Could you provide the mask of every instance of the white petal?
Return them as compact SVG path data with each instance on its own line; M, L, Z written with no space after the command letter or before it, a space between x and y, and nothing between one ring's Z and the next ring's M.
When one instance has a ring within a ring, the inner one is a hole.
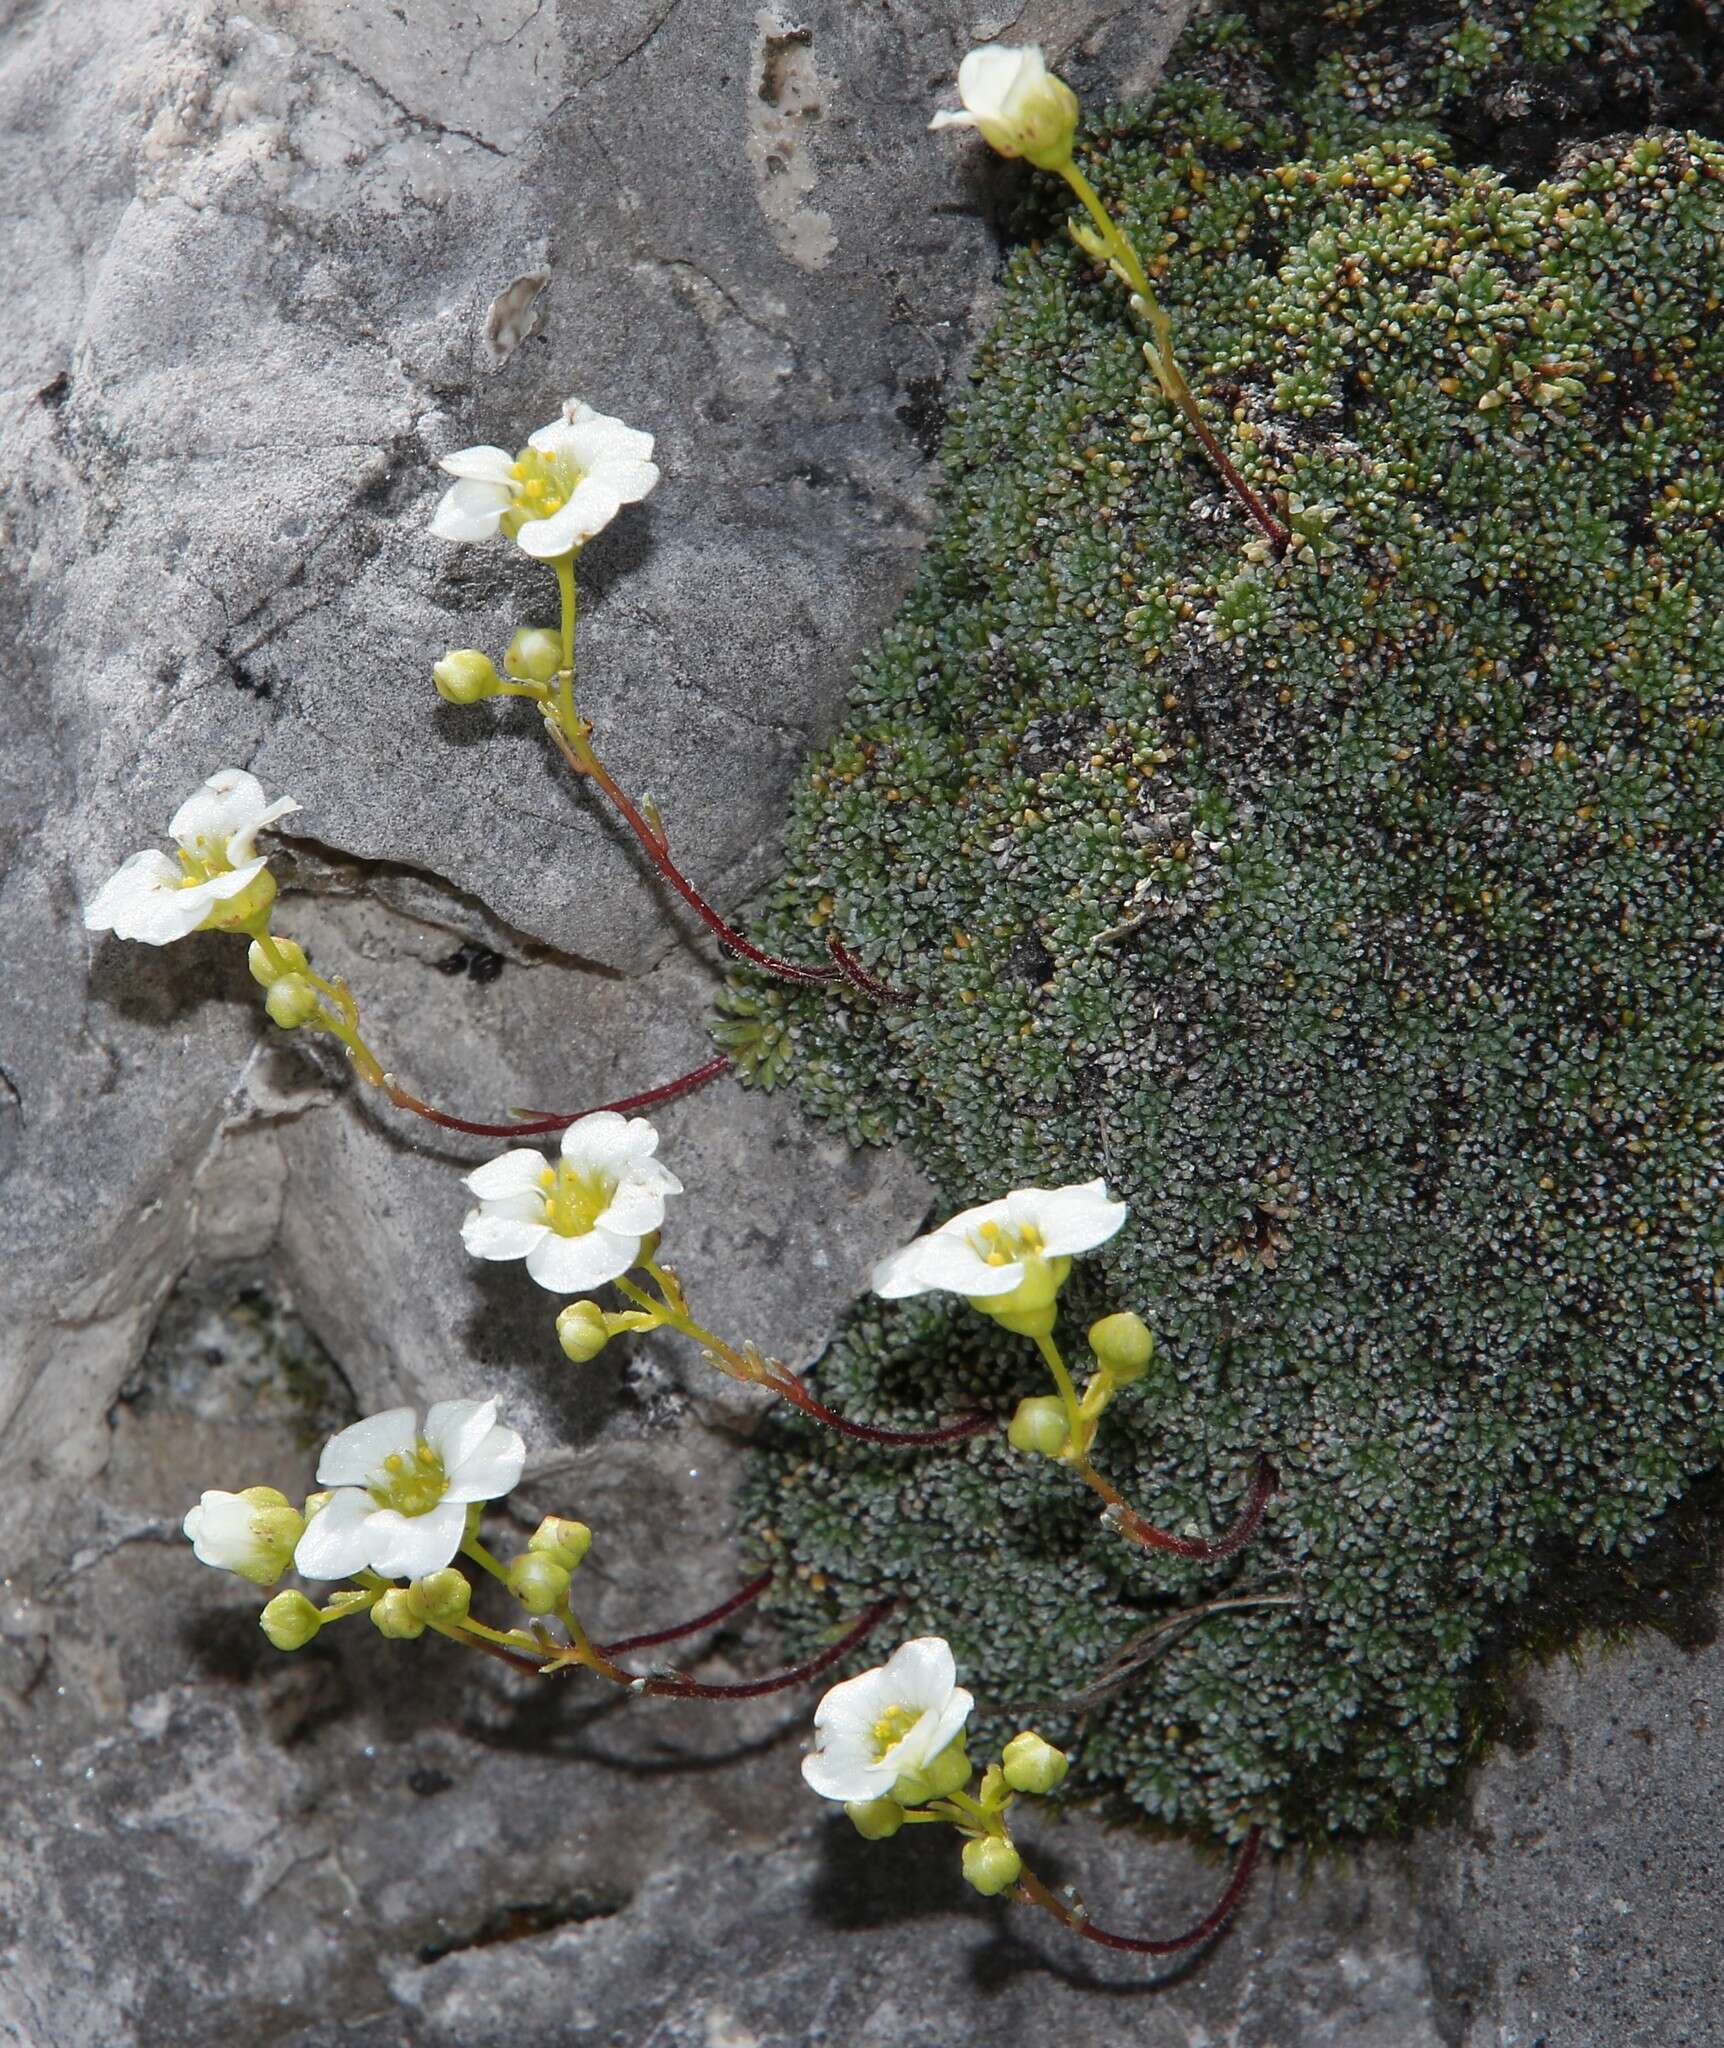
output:
M931 1718L927 1733L928 1748L926 1753L929 1758L937 1755L953 1741L963 1729L974 1706L973 1696L964 1688L954 1688L942 1709Z
M294 1551L294 1567L305 1577L316 1579L344 1579L368 1566L371 1548L368 1525L377 1511L368 1494L353 1488L343 1488L335 1492L325 1506L309 1520Z
M480 481L463 481L452 486L441 499L431 520L431 531L438 537L455 542L479 542L495 537L502 514L513 504L513 492L503 486Z
M481 444L450 453L439 460L438 467L446 473L459 479L480 481L509 487L513 486L513 457L506 451L493 445Z
M536 560L553 561L570 553L601 528L591 524L583 515L576 502L589 487L584 480L565 504L549 518L529 521L517 531L516 540L523 551Z
M654 463L631 459L608 460L593 471L585 481L605 487L621 504L640 502L655 488L660 478L660 471Z
M1031 1189L1015 1191L1006 1198L1011 1222L1020 1227L1028 1223L1039 1231L1048 1257L1068 1256L1090 1250L1112 1238L1127 1220L1129 1205L1110 1199L1104 1179L1053 1190Z
M873 1290L886 1299L906 1298L932 1291L949 1291L972 1297L1008 1292L1022 1280L1024 1268L1017 1262L992 1267L969 1241L944 1229L918 1239L878 1262L870 1279Z
M671 1190L653 1182L642 1168L636 1167L618 1188L611 1201L595 1220L594 1228L637 1239L660 1227L664 1221L666 1197ZM680 1192L680 1185L675 1183L675 1191Z
M495 1425L497 1402L494 1396L483 1401L451 1400L436 1403L428 1411L423 1431L424 1439L441 1460L446 1474L451 1477Z
M462 1235L467 1251L473 1256L494 1262L528 1257L542 1240L552 1234L543 1222L528 1221L519 1217L476 1209L468 1212L462 1223Z
M566 1128L561 1139L561 1156L580 1173L602 1172L619 1177L634 1159L652 1159L660 1140L657 1130L646 1118L629 1118L616 1111L596 1111L581 1118Z
M565 417L551 422L529 435L528 444L533 451L548 458L555 459L561 457L580 467L576 454L577 436L581 429ZM593 414L587 425L606 416Z
M971 50L961 62L957 80L959 95L965 108L979 117L996 118L1004 112L1013 93L1034 82L1046 70L1040 48L991 45Z
M525 1460L525 1446L522 1437L510 1427L495 1425L457 1468L452 1468L444 1499L459 1503L502 1498L518 1484Z
M549 1231L527 1256L527 1272L540 1285L553 1293L580 1294L625 1274L634 1263L640 1252L640 1239L595 1228L579 1236L563 1236Z
M368 1484L390 1454L411 1452L417 1440L416 1411L410 1407L398 1407L360 1420L329 1439L320 1458L316 1475L319 1486L360 1487Z
M883 1669L884 1678L901 1704L922 1710L943 1708L954 1690L956 1677L955 1659L947 1642L942 1638L931 1636L907 1640L895 1651Z
M206 847L220 852L234 834L252 823L267 809L263 789L257 778L241 768L218 769L181 805L168 826L169 835L189 852L196 853Z
M235 1493L206 1489L197 1505L184 1516L182 1531L192 1543L197 1560L221 1570L239 1571L256 1556L258 1547L252 1531L253 1505Z
M882 1715L898 1702L896 1690L887 1676L886 1667L875 1667L829 1689L817 1706L814 1716L814 1727L840 1741L849 1738L871 1738L871 1731Z
M84 924L91 930L111 930L119 937L155 945L170 944L197 929L207 912L207 898L193 898L190 890L181 887L186 875L177 860L153 848L130 856L96 893L84 910Z
M805 1781L818 1795L832 1800L848 1802L880 1797L889 1791L898 1774L897 1769L868 1762L855 1753L821 1748L803 1758L801 1768Z
M410 1517L391 1509L378 1510L369 1519L365 1532L369 1543L371 1568L385 1577L415 1579L429 1575L448 1565L457 1553L465 1531L466 1509L462 1504L447 1499L428 1512Z
M266 807L253 819L230 837L227 849L227 859L236 864L252 861L256 857L255 834L286 815L300 811L302 807L298 801L284 796Z
M545 1155L535 1149L519 1148L505 1153L483 1164L465 1178L464 1185L483 1201L509 1197L525 1192L542 1193L542 1176L548 1168Z
M977 117L969 112L960 112L942 109L936 112L929 123L930 132L956 128L975 128L978 124Z
M654 449L654 438L651 434L629 427L617 417L602 414L572 401L575 410L565 409L565 420L572 431L564 445L583 469L589 469L601 463L615 461L650 463Z

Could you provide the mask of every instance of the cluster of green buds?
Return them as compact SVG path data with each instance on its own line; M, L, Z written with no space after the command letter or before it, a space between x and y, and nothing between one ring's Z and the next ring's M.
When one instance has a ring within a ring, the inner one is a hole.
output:
M1117 1393L1145 1377L1154 1354L1154 1337L1144 1321L1132 1311L1119 1311L1096 1321L1087 1334L1096 1369L1087 1381L1077 1405L1078 1433L1075 1442L1066 1402L1058 1394L1025 1397L1017 1406L1007 1431L1009 1442L1019 1451L1065 1461L1088 1457L1101 1417Z
M564 664L562 638L553 630L524 626L514 633L504 657L504 675L500 675L489 654L477 649L450 650L433 667L433 679L438 695L451 704L466 706L500 695L525 696L544 701Z

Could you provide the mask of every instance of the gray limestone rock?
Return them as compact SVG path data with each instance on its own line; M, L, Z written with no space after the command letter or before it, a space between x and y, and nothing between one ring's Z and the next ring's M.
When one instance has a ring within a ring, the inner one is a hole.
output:
M0 1691L7 1854L0 1863L0 2041L12 2048L608 2044L955 2043L981 2038L1423 2048L1553 2042L1703 2041L1718 1968L1696 1914L1719 1786L1699 1708L1718 1667L1638 1649L1584 1680L1547 1679L1541 1748L1481 1777L1474 1824L1396 1856L1269 1875L1227 1945L1165 1986L965 1893L939 1844L869 1849L809 1802L794 1771L807 1694L723 1709L596 1697L350 1627L289 1660L262 1643L249 1589L192 1567L177 1524L205 1484L306 1486L320 1430L384 1403L496 1388L535 1450L518 1513L579 1512L601 1533L583 1578L599 1631L617 1634L706 1607L730 1581L731 1488L757 1403L669 1346L622 1347L577 1373L550 1346L549 1302L513 1268L475 1272L458 1250L459 1174L488 1148L411 1125L263 1026L239 946L205 936L160 954L83 932L80 901L213 768L237 762L293 795L280 923L359 989L372 1037L423 1095L474 1115L602 1101L701 1060L715 959L518 709L440 707L427 683L434 656L546 618L550 580L508 548L454 550L428 535L438 454L477 440L516 441L574 392L658 433L665 483L604 536L583 573L582 689L621 779L657 794L685 863L732 909L769 875L787 780L912 570L942 403L986 297L998 166L923 129L970 40L1040 37L1099 95L1148 82L1185 8L1048 1L972 14L946 0L817 0L793 13L710 0L444 0L411 10L334 0L12 1L0 45L8 294L0 341L8 675L0 699L0 1272ZM903 1162L814 1140L789 1105L720 1083L662 1113L666 1154L686 1182L673 1251L707 1319L807 1365L875 1255L921 1217L927 1190ZM1079 1820L1049 1831L1047 1862L1128 1924L1178 1924L1213 1892L1214 1868ZM744 1620L713 1645L715 1676L771 1664L771 1632Z

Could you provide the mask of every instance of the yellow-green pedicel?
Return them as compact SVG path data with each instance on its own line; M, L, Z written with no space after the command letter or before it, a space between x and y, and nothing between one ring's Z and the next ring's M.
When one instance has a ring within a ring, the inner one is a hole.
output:
M750 1501L760 1557L785 1565L779 1609L806 1638L866 1596L905 1594L904 1625L948 1636L980 1699L1026 1714L1073 1755L1069 1788L1198 1832L1302 1835L1399 1825L1448 1784L1482 1727L1488 1675L1582 1585L1644 1583L1678 1498L1720 1458L1720 1069L1724 1054L1724 149L1673 133L1592 146L1532 190L1451 159L1434 120L1377 126L1325 85L1292 99L1224 19L1150 108L1090 120L1078 156L1145 252L1192 383L1241 469L1290 516L1296 543L1273 560L1159 396L1121 292L1065 235L1062 190L1047 180L947 447L943 521L908 604L861 675L844 730L801 785L774 940L812 903L838 901L872 968L930 999L891 1010L737 982L724 1034L855 1137L902 1136L952 1205L1104 1172L1132 1221L1073 1277L1061 1315L1076 1370L1091 1317L1132 1308L1157 1336L1149 1371L1115 1400L1094 1455L1138 1509L1166 1527L1223 1525L1266 1449L1285 1483L1256 1547L1219 1567L1142 1554L1107 1532L1057 1467L992 1439L916 1460L783 1427L762 1454ZM894 1421L1042 1393L1035 1358L956 1303L865 1308L819 1368L823 1393L851 1413ZM1295 1591L1305 1604L1214 1611L1079 1714L1074 1703L1155 1620L1212 1595Z

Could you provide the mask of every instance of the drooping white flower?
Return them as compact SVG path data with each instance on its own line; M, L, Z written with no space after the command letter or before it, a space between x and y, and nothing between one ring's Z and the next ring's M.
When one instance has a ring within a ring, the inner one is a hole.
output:
M278 1490L256 1486L237 1493L208 1489L183 1519L183 1530L200 1562L236 1574L260 1586L274 1585L287 1569L304 1525L303 1517Z
M230 767L214 774L177 810L167 830L179 849L177 860L154 848L131 855L100 889L84 911L85 927L156 945L169 944L201 928L238 929L273 899L274 887L255 843L258 831L302 807L288 796L266 804L261 783L245 770Z
M939 1637L922 1637L903 1643L886 1664L838 1684L825 1695L814 1714L817 1748L802 1760L802 1773L809 1786L822 1797L841 1802L862 1802L886 1796L902 1779L915 1777L958 1738L974 1705L972 1694L956 1685L955 1663L949 1645Z
M497 1401L440 1401L428 1410L423 1435L418 1434L415 1409L402 1407L367 1417L338 1433L326 1445L317 1469L318 1485L335 1489L307 1523L293 1555L296 1568L310 1579L340 1579L368 1569L390 1579L424 1577L449 1565L463 1540L468 1504L501 1497L518 1483L526 1450L519 1433L496 1423Z
M660 1137L650 1121L600 1110L571 1124L562 1135L560 1161L554 1168L536 1148L514 1149L478 1168L464 1183L480 1202L462 1222L463 1239L471 1255L490 1260L525 1259L530 1276L549 1291L574 1295L619 1277L638 1261L643 1238L663 1224L666 1197L682 1192L682 1183L654 1157Z
M559 419L533 433L518 456L488 444L457 451L443 458L438 466L458 480L443 496L432 519L432 532L457 543L488 540L501 530L533 558L550 561L568 555L608 525L623 505L645 499L661 474L652 460L654 438L571 398Z
M1035 1261L1051 1263L1097 1247L1117 1233L1129 1213L1128 1204L1110 1199L1103 1178L1055 1189L1026 1188L1013 1191L1002 1199L967 1210L880 1261L872 1271L873 1291L890 1300L935 1291L951 1291L976 1301L1006 1295L1024 1284Z
M937 111L930 124L931 130L974 126L994 150L1007 157L1022 156L1043 168L1053 168L1068 159L1079 113L1077 97L1063 81L1048 71L1040 47L990 45L971 50L960 64L957 82L963 112Z

